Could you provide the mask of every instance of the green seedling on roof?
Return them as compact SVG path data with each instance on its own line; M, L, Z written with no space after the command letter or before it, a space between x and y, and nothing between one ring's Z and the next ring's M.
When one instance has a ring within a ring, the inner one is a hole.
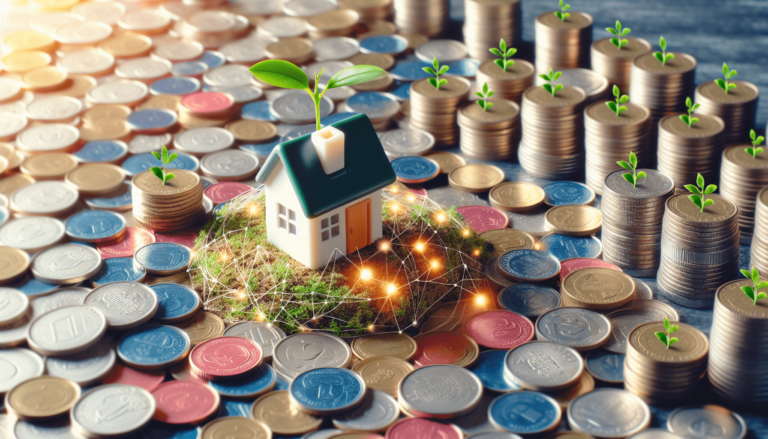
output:
M622 29L622 25L620 21L616 20L615 28L605 28L608 32L616 36L610 39L611 43L619 49L628 44L628 40L622 38L630 33L632 29L626 28Z
M506 71L508 67L514 65L514 61L507 58L510 58L517 53L517 48L507 48L507 45L504 39L500 39L499 48L490 48L489 51L493 54L499 57L503 58L494 60L494 63L504 71Z
M653 333L661 342L665 344L667 349L670 349L671 345L679 341L677 337L671 337L671 334L679 330L679 326L670 323L669 319L665 316L664 323L664 327L666 332L659 332Z
M634 152L629 152L629 162L623 161L618 161L617 164L623 168L624 168L633 172L622 174L623 178L635 187L640 179L648 177L644 171L637 171L637 158Z
M752 286L742 286L741 289L747 296L752 301L753 305L757 305L757 301L767 297L768 295L764 292L758 292L758 290L768 287L768 282L764 281L760 281L760 275L757 268L753 266L752 271L742 269L741 272L746 278L751 280L753 284Z
M493 91L489 89L487 82L483 86L482 92L477 92L474 94L483 99L477 100L477 104L485 111L493 106L492 102L485 100L489 98L494 95Z
M538 75L543 79L548 82L541 86L554 97L557 92L565 87L561 84L554 84L554 80L555 81L561 77L562 73L560 72L554 72L553 69L550 69L549 74L544 74Z
M750 137L752 146L745 149L746 152L750 154L755 159L757 155L763 152L763 148L759 146L764 140L764 136L758 136L754 130L750 130Z
M685 185L686 189L693 193L693 195L689 195L689 199L703 212L705 207L714 204L713 199L706 199L706 195L714 193L717 189L717 185L711 184L705 187L705 182L703 176L699 173L696 181L696 185L689 184Z
M155 176L161 180L164 186L170 179L176 178L174 174L166 171L166 166L172 162L178 157L178 153L172 153L169 157L168 151L166 145L163 145L160 153L152 150L152 155L157 159L161 161L162 165L161 167L151 167L150 170Z

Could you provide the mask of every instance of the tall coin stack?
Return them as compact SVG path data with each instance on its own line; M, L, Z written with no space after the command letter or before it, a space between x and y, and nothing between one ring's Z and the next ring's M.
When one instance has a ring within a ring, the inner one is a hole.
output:
M630 103L623 104L627 109L618 115L603 102L595 102L587 107L584 113L585 121L586 177L587 185L600 195L607 175L619 168L617 161L626 160L630 152L634 152L637 157L639 166L645 166L648 153L650 129L650 112L646 107Z
M719 192L739 206L739 221L742 244L749 245L752 239L755 223L756 198L759 192L768 185L768 154L757 154L754 158L745 150L752 145L745 144L731 146L722 152Z
M668 199L663 222L661 245L661 262L657 277L660 295L679 305L691 308L707 309L712 307L715 293L720 286L736 277L738 269L740 238L738 223L738 207L726 198L716 194L706 195L707 199L713 200L714 204L706 207L703 212L684 194L677 194Z
M632 61L636 58L648 54L651 50L651 46L645 39L629 37L625 39L629 42L620 49L612 43L610 38L602 39L594 42L591 47L591 56L592 70L602 75L612 84L616 84L623 93L627 93L629 88Z
M494 59L494 55L487 49L498 46L500 39L504 39L510 47L514 47L522 41L521 32L522 28L521 19L520 0L500 0L492 2L485 0L466 0L464 4L465 8L465 23L463 28L464 42L471 58L482 60Z
M625 389L637 395L650 404L667 406L680 404L693 398L701 391L705 381L709 343L705 334L694 327L684 323L674 322L680 329L669 336L679 340L668 349L665 343L659 340L654 334L658 332L667 333L662 322L648 322L636 327L628 334L627 351L624 363L624 381Z
M463 78L452 76L446 76L447 83L443 85L438 89L433 86L425 79L420 80L412 83L410 89L410 127L429 132L435 137L437 148L453 145L458 142L457 110L468 98L470 87L469 81Z
M521 134L520 125L520 110L518 105L511 101L503 99L492 100L493 106L484 111L482 107L475 102L466 103L458 112L458 124L460 128L460 147L465 156L481 160L507 160L516 157Z
M533 85L534 81L535 68L532 64L524 60L516 59L513 65L508 65L506 71L501 68L491 60L484 62L480 65L476 74L476 83L481 84L488 83L490 89L494 91L497 97L510 100L520 105L523 92Z
M702 84L696 88L695 99L701 106L696 110L697 115L702 114L717 116L723 120L726 126L723 141L725 145L731 145L740 142L747 142L750 129L754 126L759 95L759 88L748 82L735 80L730 82L736 86L727 93L713 81Z
M763 273L768 273L768 188L765 188L758 193L755 203L755 222L754 233L751 245L751 264L755 266Z
M740 289L744 286L754 287L753 282L747 278L727 283L719 288L716 294L711 332L710 336L711 352L708 369L709 379L716 394L732 403L744 406L768 403L768 336L768 299L761 299L757 305ZM760 281L768 280L762 277Z
M338 0L338 4L340 8L347 8L356 11L359 15L361 23L372 23L376 21L385 21L391 16L393 5L393 0Z
M432 37L439 35L444 31L449 18L449 11L450 9L449 0L394 0L394 9L395 13L394 21L398 29L403 32L409 34L417 34Z
M570 17L563 21L550 11L537 16L535 23L535 38L536 44L535 51L536 55L535 64L538 73L547 73L550 68L556 71L565 68L590 67L590 50L593 19L589 14L578 12L570 12Z
M584 155L584 132L583 111L586 98L586 94L581 88L566 86L553 96L542 87L531 87L523 93L522 114L523 135L518 152L519 161L524 170L534 177L553 180L563 180L578 176L583 171Z
M667 116L661 119L658 125L658 169L674 178L678 192L688 192L683 185L695 182L699 173L704 177L706 182L717 183L719 176L719 169L723 145L722 141L725 125L719 117L696 114L700 121L690 127L676 115Z
M667 199L674 194L674 182L672 178L656 170L644 169L648 177L640 179L635 188L621 176L627 170L617 170L607 176L603 184L601 209L603 216L602 231L603 259L615 265L631 276L638 277L654 277L658 269L661 256L661 246L662 224Z
M203 205L203 191L202 182L198 174L189 171L175 169L171 172L176 176L165 184L149 170L142 172L132 179L133 215L138 226L149 230L163 232L176 231L188 228L202 221L205 214L205 209Z

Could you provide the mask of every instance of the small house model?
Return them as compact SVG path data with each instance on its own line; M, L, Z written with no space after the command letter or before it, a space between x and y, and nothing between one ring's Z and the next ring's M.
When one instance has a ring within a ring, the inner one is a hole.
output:
M265 184L267 240L310 269L322 268L329 262L346 254L351 254L371 244L382 237L382 200L381 189L395 182L396 177L373 126L366 115L360 114L329 125L320 130L277 145L256 177L257 182Z

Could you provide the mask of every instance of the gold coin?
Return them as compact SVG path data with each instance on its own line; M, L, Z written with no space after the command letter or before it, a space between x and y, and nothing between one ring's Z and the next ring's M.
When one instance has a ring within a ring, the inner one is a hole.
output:
M46 154L30 156L25 159L21 166L21 171L37 180L42 180L63 179L67 173L75 169L79 163L76 157L72 154L59 152L55 152Z
M569 205L565 206L558 206L548 210L545 215L545 224L548 229L555 233L573 236L587 236L596 234L600 231L602 223L602 215L600 211L592 206L580 205Z
M2 64L5 71L11 73L22 73L49 65L51 62L51 56L47 53L39 51L23 51L21 52L15 52L5 56L2 59Z
M68 412L80 396L81 390L79 386L68 379L52 376L40 376L23 382L12 388L6 397L8 411L23 420L43 420L61 416Z
M406 334L398 333L382 333L359 337L355 338L351 344L351 348L354 355L361 359L365 359L377 356L385 355L402 359L408 361L416 354L417 346L414 340Z
M300 63L305 61L313 54L313 42L307 39L299 37L283 38L279 41L271 44L266 47L266 53L269 58L276 59L280 59L288 61L294 61Z
M66 174L65 178L65 182L77 189L81 195L90 196L104 195L115 191L122 186L125 176L120 167L111 164L101 163L88 163L80 166Z
M148 170L137 175L132 182L133 187L139 190L143 198L155 198L165 200L175 198L184 197L202 183L198 174L184 170L172 170L176 177L165 184L150 171Z
M636 285L633 279L625 273L606 268L584 268L568 274L562 282L561 291L561 298L565 307L570 306L580 307L595 310L605 310L619 307L629 302L635 298Z
M24 156L17 152L13 146L13 145L5 143L0 143L0 155L7 160L8 164L7 170L14 170L19 167L19 166L24 159Z
M358 53L349 59L349 61L356 65L372 65L387 70L391 69L394 66L395 62L394 58L390 55L377 53Z
M146 101L137 107L138 110L155 109L164 109L174 111L178 111L178 106L182 96L174 95L157 95L151 97Z
M467 367L475 363L479 355L479 347L475 341L462 332L446 331L437 331L418 335L415 339L419 345L419 351L414 362L417 367L422 367L431 364L447 364L448 360L452 366ZM434 363L435 359L440 359L438 363ZM419 360L428 360L424 364Z
M102 140L127 140L131 133L131 130L127 123L121 120L113 119L115 120L101 120L95 123L84 123L79 129L80 135L80 139L87 142Z
M753 286L751 280L747 279L742 279L729 282L721 286L716 293L717 301L726 309L738 317L740 322L755 322L761 319L768 319L768 306L755 306L752 301L740 288L744 286ZM768 288L757 291L768 293ZM761 277L761 281L767 280ZM757 302L761 304L765 302Z
M709 342L706 336L701 331L690 325L680 322L674 322L680 329L672 335L679 340L667 350L666 344L660 341L654 334L658 332L666 333L663 322L650 322L641 325L632 330L628 337L628 354L638 354L642 357L655 363L682 365L698 363L704 360L708 352Z
M214 314L202 311L197 313L194 317L174 325L175 326L185 331L190 338L192 347L210 339L221 336L224 333L225 327L223 320Z
M405 376L414 370L413 365L400 358L389 356L375 356L363 360L355 364L351 369L360 375L365 382L367 387L374 390L380 390L397 399L397 389L400 382Z
M232 133L237 141L245 143L261 143L273 139L277 134L277 130L274 124L263 121L241 119L226 125L226 129Z
M0 246L0 284L7 284L12 283L20 278L27 272L30 262L29 255L24 251L12 247Z
M463 191L475 193L482 193L487 191L499 184L505 179L504 172L499 168L495 166L484 164L469 164L457 168L450 172L448 176L450 186Z
M361 40L372 36L387 35L394 35L397 31L397 27L394 23L382 20L378 20L371 23L367 23L365 26L367 30L365 33L358 35L358 39ZM408 47L410 48L411 45L409 41Z
M35 182L33 178L27 175L23 174L15 174L4 178L0 179L0 194L10 197L16 191Z
M200 435L201 439L219 439L232 438L255 439L271 439L272 433L268 426L263 422L248 418L236 416L230 416L222 418L215 419L204 426Z
M270 392L258 398L253 404L251 408L251 416L258 421L265 423L273 433L287 435L304 434L317 429L322 423L322 418L317 418L302 412L291 403L288 390Z
M441 173L448 174L457 168L466 165L465 159L457 154L446 152L438 152L424 156L433 160L439 164Z
M532 249L535 243L535 238L529 234L520 230L509 228L501 229L488 231L481 233L480 237L484 239L489 246L488 250L493 257L502 255L513 250L526 249Z
M26 30L13 33L4 38L3 43L9 52L24 51L36 51L51 52L55 44L55 42L53 38L45 34L30 30Z
M359 22L359 15L356 11L349 9L334 9L312 16L307 19L307 28L313 32L332 33L337 32L351 28Z
M50 95L58 95L79 98L84 98L91 89L96 86L96 81L93 77L86 75L82 75L70 74L62 89L50 92Z
M51 66L47 66L29 71L22 75L21 79L24 89L32 91L38 91L53 90L62 87L67 79L67 75L66 71L58 67Z
M522 182L504 182L492 188L489 193L489 200L492 206L505 211L514 212L523 212L533 210L544 202L545 194L542 188L534 184Z
M589 373L583 372L581 378L581 380L573 387L564 391L549 394L550 396L558 402L562 411L565 412L570 402L578 397L594 390L595 386L594 378Z
M82 123L90 123L94 124L102 121L115 120L125 121L132 112L129 106L114 104L106 104L97 106L88 110L83 113L82 118Z
M100 43L99 47L106 52L118 59L125 59L146 56L152 50L152 40L148 37L143 35L127 32L120 35L116 35Z

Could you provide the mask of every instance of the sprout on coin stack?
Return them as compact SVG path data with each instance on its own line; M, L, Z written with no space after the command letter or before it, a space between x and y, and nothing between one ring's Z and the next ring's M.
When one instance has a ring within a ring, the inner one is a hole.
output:
M165 167L172 162L178 157L178 153L172 153L169 157L168 151L166 145L163 145L160 153L155 151L151 151L154 157L162 162L163 167L151 167L150 171L162 181L164 186L171 179L175 178L174 174L166 171Z
M758 146L764 141L764 136L756 136L756 132L754 130L750 130L750 138L752 142L752 146L745 149L745 151L751 155L753 159L759 154L763 152L763 148Z
M742 243L748 245L753 241L753 233L756 228L756 211L760 211L758 194L768 183L768 158L763 154L764 148L760 146L764 140L764 136L758 136L754 130L749 130L750 143L733 145L725 149L722 154L720 177L720 193L730 199L739 206L739 221ZM753 260L762 268L766 268L760 261L765 258L760 257L761 252L755 248L760 246L761 239L754 239L757 243L751 249L754 255Z
M481 91L475 93L480 99L474 103L470 102L461 107L458 112L457 122L460 127L460 145L462 152L469 157L484 160L506 160L515 157L521 133L519 126L520 117L519 106L510 100L502 99L496 99L492 102L488 99L496 93L485 83ZM482 108L482 112L477 110L478 106Z
M693 117L692 113L698 109L700 105L699 103L694 104L689 96L685 103L687 108L688 114L686 115L680 115L679 118L691 128L695 124L699 122L699 118Z
M570 9L570 5L569 4L565 4L564 0L560 0L559 2L559 6L561 10L559 11L554 12L554 15L562 21L566 21L570 16L572 14L565 12Z
M592 40L592 29L593 19L589 14L578 12L568 12L571 6L560 0L559 3L560 11L544 12L536 18L535 27L535 65L539 73L544 73L546 68L551 68L558 70L569 68L590 68L590 47Z
M429 74L435 75L435 78L428 78L428 82L434 87L439 90L441 86L447 84L447 79L442 79L439 77L448 72L450 67L446 65L440 66L438 60L435 58L433 58L433 63L432 67L423 67L422 70Z
M637 169L637 158L634 152L630 152L629 157L629 162L623 161L616 162L618 165L633 172L630 173L622 174L622 177L626 180L636 188L638 183L639 179L648 177L647 176L646 172L642 171L638 172Z
M739 288L752 300L753 305L757 305L758 300L768 297L765 292L758 292L758 290L768 287L768 282L760 280L760 275L758 269L753 266L752 271L741 269L741 272L746 278L751 280L753 284L752 286L743 286Z
M693 193L693 195L689 195L689 199L698 207L704 212L705 207L714 204L713 199L706 199L706 195L709 195L713 193L717 190L717 185L712 184L705 186L705 182L704 177L700 174L697 175L696 185L686 184L685 186L688 191Z
M666 345L666 349L670 349L671 345L678 342L678 338L670 336L679 330L679 326L674 324L670 324L669 318L665 317L664 320L664 327L665 331L663 332L661 331L653 333L660 341Z
M664 65L666 65L667 61L674 59L675 55L672 53L666 53L667 44L665 39L662 35L659 40L659 44L661 51L654 52L653 56L660 62Z
M497 59L493 61L495 64L505 72L506 72L508 67L515 65L515 61L508 59L515 55L518 49L512 47L508 48L506 43L504 39L500 39L499 48L490 48L489 51L498 57L500 57L503 59Z
M724 63L722 69L724 75L724 79L716 79L715 82L717 85L725 91L725 94L729 94L730 90L737 88L737 84L728 82L728 81L739 73L735 70L731 70L726 63Z
M747 139L748 127L753 126L755 120L759 90L755 85L745 81L731 80L739 73L735 70L731 70L728 64L724 63L722 69L723 77L701 84L696 89L695 98L701 105L697 113L718 116L724 120L726 127L723 141L728 145L740 142L745 142Z
M555 72L550 68L549 74L544 74L538 75L543 79L548 82L541 86L554 97L558 91L564 88L564 85L560 84L554 84L554 82L558 80L562 74L562 72Z
M491 2L484 0L466 0L464 4L464 16L463 31L464 39L470 58L486 61L500 55L488 51L488 47L502 40L511 47L522 42L522 29L521 0L502 0ZM507 52L504 48L501 52Z
M478 105L482 108L484 112L493 106L493 103L487 100L488 98L493 97L494 93L491 89L490 91L487 83L485 83L481 92L477 92L475 93L478 97L483 98L476 101Z
M645 39L631 37L625 38L632 30L623 27L621 22L617 20L614 28L606 28L606 31L615 36L595 41L591 47L592 69L603 76L611 82L618 85L621 91L628 91L631 63L637 57L649 53L651 49L650 45Z
M534 69L532 64L523 60L511 60L510 58L517 53L517 49L513 47L509 47L505 39L501 38L499 42L499 48L495 47L488 49L489 53L502 58L487 61L481 64L478 68L476 79L478 83L488 83L490 87L497 91L502 98L511 100L519 104L522 93L533 84Z
M456 76L441 77L450 70L448 65L441 66L437 58L433 58L432 67L422 67L424 72L435 76L410 83L410 102L411 108L410 127L428 132L434 136L437 148L445 147L456 144L458 140L457 125L456 121L458 108L468 99L470 87L470 82L464 78Z

